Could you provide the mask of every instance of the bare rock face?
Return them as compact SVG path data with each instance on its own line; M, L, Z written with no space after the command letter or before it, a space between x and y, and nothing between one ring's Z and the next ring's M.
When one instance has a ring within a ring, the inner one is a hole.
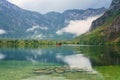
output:
M107 27L106 33L108 40L114 40L120 37L120 15L119 15L108 28Z
M120 16L118 16L114 21L112 25L110 27L111 31L115 32L119 32L120 30Z
M120 10L120 0L113 0L109 9L115 11L116 11Z
M120 0L113 0L109 8L103 15L104 16L102 16L96 20L94 21L93 22L90 29L90 32L94 30L98 27L99 27L105 23L107 19L115 15L120 14Z

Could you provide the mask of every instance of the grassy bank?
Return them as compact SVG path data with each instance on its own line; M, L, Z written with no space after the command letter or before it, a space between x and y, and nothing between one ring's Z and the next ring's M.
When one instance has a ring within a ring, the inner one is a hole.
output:
M104 80L120 80L120 66L102 66L100 67L96 67L96 70L100 73L101 73L104 78Z

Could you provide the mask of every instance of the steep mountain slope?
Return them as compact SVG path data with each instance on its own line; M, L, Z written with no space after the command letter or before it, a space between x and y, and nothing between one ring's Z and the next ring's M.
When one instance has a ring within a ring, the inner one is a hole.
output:
M0 0L0 38L20 39L72 39L74 36L74 34L68 33L63 34L65 35L60 35L56 34L57 31L67 26L71 20L84 20L90 17L96 16L101 14L105 12L106 9L104 8L96 9L78 10L68 10L62 13L54 12L50 12L45 14L41 14L36 12L29 11L22 9L11 3L6 0Z
M105 12L103 16L102 16L93 22L91 28L89 32L84 34L79 37L76 38L76 42L77 41L82 44L103 44L112 43L116 43L116 44L120 43L120 0L113 0L109 9Z
M10 3L5 0L0 0L0 29L2 29L6 31L6 34L2 35L1 36L9 38L17 38L22 37L22 36L27 33L25 33L26 29L34 25L39 24L40 26L47 25L49 24L46 22L46 20L41 14L34 12L27 11L20 8Z

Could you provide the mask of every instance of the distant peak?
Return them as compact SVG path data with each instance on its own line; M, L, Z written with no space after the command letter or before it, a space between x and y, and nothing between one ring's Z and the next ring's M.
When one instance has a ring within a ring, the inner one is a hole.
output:
M16 10L18 10L22 9L17 6L11 3L7 0L0 0L0 5L5 7L1 7L4 9L5 8L10 9L13 10L11 9Z
M8 0L0 0L0 2L6 2Z
M102 8L97 8L98 11L98 9L101 10L106 10L106 8L104 7L100 7ZM97 9L89 8L86 10L95 10Z
M0 4L4 4L8 3L8 0L0 0Z
M107 9L105 7L101 7L100 9Z
M45 13L48 14L61 14L58 12L50 11L52 12Z

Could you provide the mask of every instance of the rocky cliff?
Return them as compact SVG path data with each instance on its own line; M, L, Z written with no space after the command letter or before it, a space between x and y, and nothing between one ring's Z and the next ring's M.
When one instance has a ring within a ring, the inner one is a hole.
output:
M101 17L94 21L93 22L92 24L89 32L82 35L76 38L75 40L82 44L113 44L111 43L116 44L120 44L120 0L113 0L109 8Z
M105 23L108 18L113 17L119 14L120 14L120 0L113 0L109 8L103 15L102 17L101 15L101 17L94 21L93 22L91 26L90 31L91 31L97 28L98 27L99 27Z

